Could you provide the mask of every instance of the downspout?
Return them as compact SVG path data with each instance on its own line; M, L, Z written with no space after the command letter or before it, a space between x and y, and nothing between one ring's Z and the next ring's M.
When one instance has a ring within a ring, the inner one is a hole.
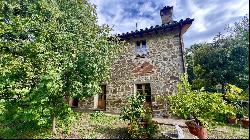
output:
M183 64L183 73L185 73L185 68L184 57L183 50L184 48L183 47L181 35L182 23L181 21L179 25L180 29L179 33L179 37L180 41L179 39L181 53L182 56L181 57Z

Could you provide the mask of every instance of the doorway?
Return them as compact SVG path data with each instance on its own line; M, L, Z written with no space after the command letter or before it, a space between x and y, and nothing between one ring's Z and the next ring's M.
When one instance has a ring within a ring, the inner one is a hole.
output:
M101 91L98 95L98 103L97 108L101 110L106 110L106 85L101 85L100 88L101 86Z
M73 98L72 103L72 107L78 107L78 102L80 101L76 98Z
M145 103L145 107L149 107L151 110L152 112L152 101L151 88L149 83L144 83L146 84L136 84L136 92L138 92L142 95L144 95L146 99Z

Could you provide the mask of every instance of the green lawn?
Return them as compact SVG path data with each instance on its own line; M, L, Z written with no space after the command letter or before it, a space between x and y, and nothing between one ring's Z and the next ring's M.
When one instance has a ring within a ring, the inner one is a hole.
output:
M57 135L53 134L48 130L22 133L22 135L18 132L5 129L0 126L0 138L36 138L44 139L49 138L49 139L53 138L62 139L77 139L75 138L82 139L114 139L116 138L121 139L128 138L127 129L127 123L119 119L119 116L115 115L103 114L94 116L93 114L84 112L86 113L77 113L77 118L75 122L66 130L64 126L57 127ZM225 125L225 126L220 125L214 130L208 132L209 139L249 139L249 130L247 129L241 128L237 125L233 126L229 126ZM168 125L161 125L160 128L161 131L174 131L175 127ZM188 129L184 127L184 132L188 134ZM160 136L160 134L156 135ZM161 138L157 137L155 138Z

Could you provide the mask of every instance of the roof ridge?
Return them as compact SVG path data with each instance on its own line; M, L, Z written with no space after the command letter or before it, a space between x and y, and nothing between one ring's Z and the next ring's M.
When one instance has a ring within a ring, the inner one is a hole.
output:
M187 18L185 20L181 19L178 21L172 21L172 23L164 24L160 25L150 26L150 28L145 27L147 28L137 30L124 33L120 34L116 34L120 37L125 37L125 35L129 35L132 34L130 35L136 34L140 34L146 31L147 32L149 32L155 30L168 28L176 26L179 24L189 24L193 22L194 21L194 17L193 19Z

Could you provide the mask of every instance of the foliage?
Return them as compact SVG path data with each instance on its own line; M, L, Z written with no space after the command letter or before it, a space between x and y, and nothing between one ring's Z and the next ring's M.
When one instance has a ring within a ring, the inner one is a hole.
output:
M38 1L22 0L2 0L0 3L0 92L0 98L3 99L4 111L1 117L5 121L1 121L8 126L15 128L19 125L24 127L45 126L50 126L55 119L63 120L64 119L68 120L72 115L72 111L65 101L65 97L74 97L83 98L95 94L99 89L99 82L107 80L111 65L114 60L123 49L119 46L125 46L116 37L110 38L109 33L111 29L107 26L98 27L95 9L89 2L82 0L69 1L53 0L42 0ZM53 123L53 128L55 128L55 123Z
M66 131L58 125L58 133L55 135L48 131L40 131L34 134L33 131L29 131L25 136L21 135L19 131L16 131L12 133L7 132L0 124L0 138L5 139L129 139L129 136L126 131L127 131L126 126L126 122L119 119L119 116L115 115L109 115L102 124L92 124L90 113L82 112L77 115L77 119L70 125L70 129L72 130L69 134L64 132ZM217 139L221 138L226 139L247 139L249 136L249 129L242 129L239 124L233 126L224 124L216 126L217 129L208 132L209 138L213 138ZM167 125L159 125L161 131L175 131L175 126ZM162 139L161 134L162 133L158 133L154 138L158 139ZM183 128L184 133L188 132L187 128ZM226 131L219 131L224 130Z
M128 98L128 103L123 109L120 116L124 121L129 121L129 126L128 133L130 134L131 138L143 138L148 136L151 137L157 133L158 131L158 127L152 120L152 114L149 108L146 108L144 107L145 97L139 93L134 94L136 95L130 96ZM144 123L146 124L141 124Z
M136 121L140 121L141 117L142 119L145 113L145 110L143 105L145 101L145 97L141 95L138 93L134 94L133 96L129 96L128 99L128 104L122 109L121 116L122 119L131 122L135 120Z
M104 112L102 111L95 111L95 112L90 114L91 118L97 118L105 116Z
M245 92L241 89L238 87L234 85L228 84L226 87L225 99L228 103L228 104L232 105L234 109L230 109L229 116L237 116L238 118L242 118L244 116L248 116L249 108L240 102L245 101L249 101L249 97L248 97L246 92ZM248 106L250 105L248 104L247 104Z
M246 116L244 117L249 117L249 104L246 105L248 106L244 106L240 109L242 109L242 112L243 116L242 117Z
M193 58L195 51L199 48L203 46L203 44L199 43L201 44L194 44L189 47L191 48L184 48L186 49L185 54L187 69L188 78L188 82L192 85L192 89L199 89L203 86L201 85L199 85L193 82L196 82L193 80L197 80L198 77L195 75L194 70L194 65ZM201 83L203 82L199 82L197 83ZM198 87L195 87L196 86Z
M249 19L246 15L240 22L236 22L233 26L227 26L225 34L219 34L214 37L214 41L211 43L201 43L192 45L187 51L186 55L188 66L187 71L190 76L189 80L192 85L192 89L198 89L204 87L206 91L212 92L216 92L216 86L220 84L221 88L219 92L225 92L224 88L227 83L235 85L245 90L248 88L249 62L249 56L248 58L249 50Z
M103 113L105 112L100 111L96 111L96 112L90 114L90 118L93 122L95 124L104 124L102 123L107 121L105 120L107 116Z
M225 96L228 102L237 105L235 104L239 104L241 100L247 99L246 98L244 94L243 90L234 85L228 84L225 89L226 89L226 91Z
M237 109L236 107L230 104L229 104L226 109L226 114L227 118L232 118L236 117Z
M172 114L180 117L184 119L188 119L191 115L192 116L196 118L200 121L203 126L207 127L211 127L213 122L216 121L221 121L225 120L226 115L231 111L234 111L231 105L228 105L223 99L223 94L219 93L210 93L202 91L192 90L190 90L190 86L187 79L187 74L183 74L180 79L182 80L178 83L178 92L176 95L168 96L167 99L170 111ZM187 90L182 90L184 89L189 89Z

